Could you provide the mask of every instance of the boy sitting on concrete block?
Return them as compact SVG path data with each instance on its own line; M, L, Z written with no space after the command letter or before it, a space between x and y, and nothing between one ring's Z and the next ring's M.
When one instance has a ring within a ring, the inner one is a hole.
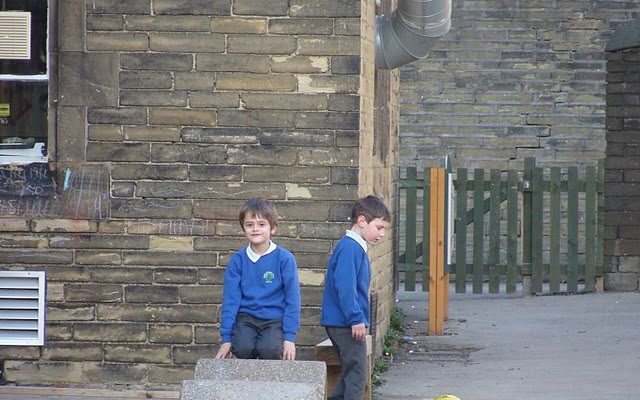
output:
M222 344L215 358L221 359L233 356L247 360L253 358L295 360L295 339L300 323L300 293L297 266L293 255L285 249L274 244L269 238L276 232L277 214L275 209L266 199L256 198L246 201L239 213L239 222L249 243L233 255L228 263L225 275L221 315L221 326L220 331Z

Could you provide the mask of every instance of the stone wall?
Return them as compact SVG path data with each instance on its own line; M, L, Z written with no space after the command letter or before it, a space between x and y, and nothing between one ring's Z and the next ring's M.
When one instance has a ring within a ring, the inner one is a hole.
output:
M605 288L620 290L639 290L640 258L640 143L639 135L640 131L640 114L638 90L640 86L640 50L635 48L608 54L607 71L607 145L605 167L605 176L606 208L604 221L605 225Z
M299 359L313 358L313 346L327 336L318 323L325 269L332 247L348 228L351 205L358 196L374 192L385 197L393 209L394 153L397 107L387 107L387 132L374 131L375 80L373 66L373 29L375 9L374 1L312 0L207 0L185 1L163 0L68 0L53 6L60 27L52 49L56 73L51 76L52 112L57 123L50 145L57 188L55 196L0 199L0 270L44 270L47 274L47 327L45 347L0 347L4 379L11 384L27 385L163 387L190 378L197 358L214 356L219 339L218 326L224 268L232 252L245 244L237 219L237 210L247 197L262 196L274 201L280 216L275 242L293 251L298 261L303 298L302 325L298 338ZM381 338L393 300L392 237L373 252L374 290L378 295L377 329ZM385 78L386 102L393 104L397 78ZM386 138L388 157L373 145L373 134Z
M452 155L454 167L520 168L524 157L535 156L539 164L591 164L605 155L605 85L606 57L603 49L609 37L620 21L632 18L640 11L640 4L635 1L566 1L454 1L452 29L436 46L427 60L412 64L402 69L400 166L438 166L446 153Z

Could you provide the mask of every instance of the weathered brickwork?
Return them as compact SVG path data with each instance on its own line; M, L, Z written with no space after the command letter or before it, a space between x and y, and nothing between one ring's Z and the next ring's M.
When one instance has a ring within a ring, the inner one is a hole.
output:
M605 83L606 59L604 46L620 21L636 18L640 5L637 1L493 1L453 1L452 29L435 47L427 60L414 63L403 68L401 90L401 147L400 166L438 166L445 154L451 154L454 166L494 168L520 168L524 157L535 156L539 164L591 164L605 155Z
M640 270L640 127L640 101L638 96L640 85L640 49L636 48L608 54L607 71L607 145L605 167L605 175L606 209L604 221L605 225L605 288L620 290L638 290Z
M59 196L51 199L19 199L0 208L0 270L44 270L47 274L47 334L45 347L0 347L4 379L11 384L103 387L130 386L151 388L177 384L190 377L196 360L214 355L219 341L218 325L224 269L233 251L246 244L236 220L238 209L246 197L263 196L274 201L280 216L275 242L293 250L299 265L303 304L302 323L297 342L299 359L313 358L313 346L327 336L318 321L326 264L332 248L348 228L351 204L360 194L379 193L393 210L396 152L398 74L389 74L378 89L373 65L375 1L319 1L139 0L134 1L72 0L56 4L60 28L57 46L59 84L55 157ZM393 241L391 236L373 252L373 290L378 296L375 333L382 338L393 302ZM374 130L374 104L381 89L387 106L386 131Z

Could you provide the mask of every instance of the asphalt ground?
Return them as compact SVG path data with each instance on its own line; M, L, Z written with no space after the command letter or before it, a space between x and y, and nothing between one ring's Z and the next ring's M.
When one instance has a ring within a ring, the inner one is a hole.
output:
M494 400L511 399L534 400L640 400L640 292L611 292L575 295L539 296L534 297L506 296L450 295L449 319L445 324L445 335L428 337L427 318L428 302L426 293L400 291L398 295L398 304L406 314L406 337L388 371L380 375L384 383L374 390L374 400L431 399L444 394L452 394L463 400Z

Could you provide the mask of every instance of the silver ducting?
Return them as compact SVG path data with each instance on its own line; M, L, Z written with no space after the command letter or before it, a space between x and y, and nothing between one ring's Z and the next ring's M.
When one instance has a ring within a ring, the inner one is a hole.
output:
M451 0L398 0L398 7L393 13L376 17L376 38L375 61L376 69L393 69L419 59L425 58L437 40L449 31L451 24Z

